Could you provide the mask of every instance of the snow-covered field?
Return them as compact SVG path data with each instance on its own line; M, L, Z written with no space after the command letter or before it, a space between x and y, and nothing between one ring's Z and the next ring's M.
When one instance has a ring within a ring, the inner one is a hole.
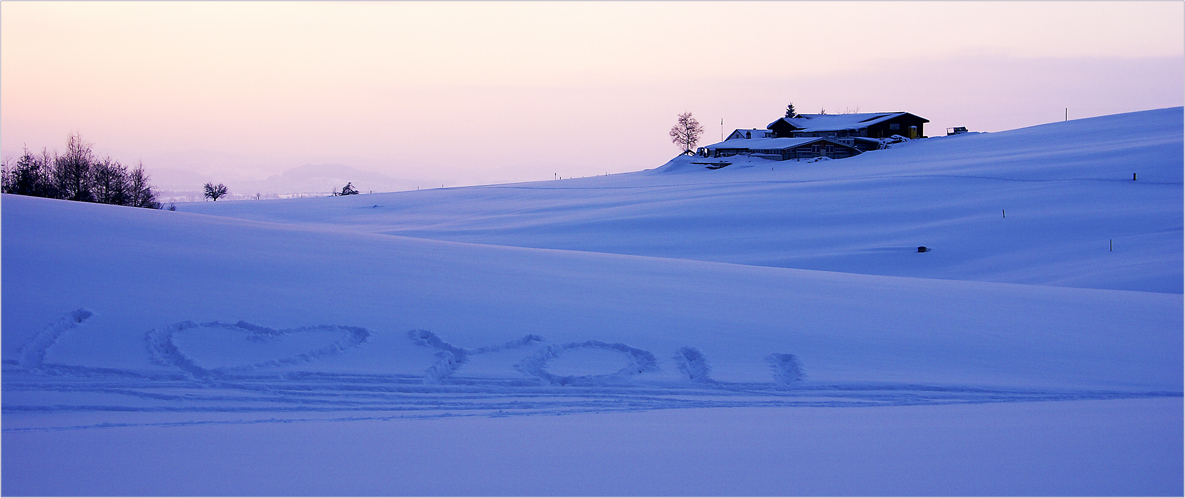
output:
M181 204L172 212L3 196L3 494L627 495L1183 494L1183 114L1175 108L1038 126L1009 132L925 139L835 162L740 161L713 172L685 156L650 171L590 178L328 198Z

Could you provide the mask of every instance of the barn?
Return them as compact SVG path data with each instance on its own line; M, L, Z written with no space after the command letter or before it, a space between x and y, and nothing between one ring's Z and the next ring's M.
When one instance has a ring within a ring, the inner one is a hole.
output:
M767 128L778 138L821 137L837 139L866 138L873 139L887 138L896 135L912 139L925 138L924 126L929 120L907 112L890 112L886 113L813 114L798 114L793 117L783 117L769 124ZM869 143L869 141L858 141L843 140L859 147L859 142Z

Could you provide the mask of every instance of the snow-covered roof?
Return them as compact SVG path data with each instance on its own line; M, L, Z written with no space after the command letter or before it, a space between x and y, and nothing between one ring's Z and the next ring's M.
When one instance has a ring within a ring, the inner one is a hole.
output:
M737 129L728 136L726 140L744 139L747 132L751 138L756 137L761 138L768 134L772 133L772 131L768 129L758 129Z
M713 149L748 149L752 150L763 149L782 149L807 145L815 142L826 141L830 143L836 143L825 138L813 137L806 137L802 138L770 138L748 139L736 139L728 140L714 144L703 146L704 148Z
M806 132L832 131L858 129L862 128L910 113L904 112L876 113L824 114L800 114L794 118L781 118L769 124L766 128L771 128L781 120L793 126L798 130ZM923 118L923 122L929 122Z

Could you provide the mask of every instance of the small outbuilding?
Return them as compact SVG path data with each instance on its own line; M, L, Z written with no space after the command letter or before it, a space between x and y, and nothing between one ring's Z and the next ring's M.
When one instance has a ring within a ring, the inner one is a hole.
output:
M724 140L746 139L769 138L774 138L774 131L767 129L737 129Z

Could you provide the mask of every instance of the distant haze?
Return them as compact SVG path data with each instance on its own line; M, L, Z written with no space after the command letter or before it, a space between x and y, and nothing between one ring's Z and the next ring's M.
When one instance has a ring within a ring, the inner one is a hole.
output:
M206 182L221 183L228 187L230 199L259 196L265 198L276 196L296 194L325 195L339 191L348 183L356 187L361 193L409 190L422 186L414 183L371 171L366 171L340 164L321 164L296 167L261 179L241 175L234 171L226 171L219 174L203 173L177 169L157 169L152 177L152 184L160 189L164 201L185 201L202 199L202 187ZM427 183L422 187L431 187Z
M800 112L909 111L929 119L927 135L941 135L946 127L965 126L974 131L999 131L1061 120L1091 116L1182 105L1185 82L1185 6L1179 2L355 2L5 2L0 5L0 148L5 157L18 156L22 147L62 149L68 133L79 132L101 154L126 163L141 161L163 189L199 189L201 181L223 181L236 190L305 189L311 184L352 182L363 192L599 175L657 167L679 152L666 136L678 113L691 111L705 127L705 145L738 127L764 127L793 102Z

